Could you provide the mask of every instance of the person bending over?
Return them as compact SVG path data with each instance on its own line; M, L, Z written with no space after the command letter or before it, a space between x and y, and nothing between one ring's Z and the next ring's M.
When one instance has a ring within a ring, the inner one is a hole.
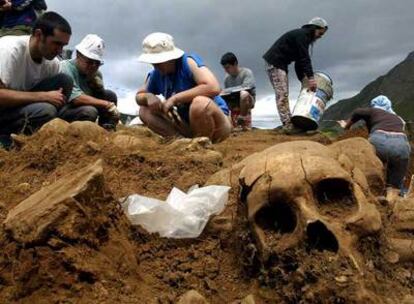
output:
M377 155L382 161L386 168L387 200L392 201L399 195L402 188L405 175L406 175L409 163L411 148L404 130L405 124L404 120L393 111L391 102L385 95L381 95L371 100L371 108L359 108L354 111L348 121L342 120L338 122L342 128L349 129L355 123L360 120L364 120L369 131L369 140L376 150Z

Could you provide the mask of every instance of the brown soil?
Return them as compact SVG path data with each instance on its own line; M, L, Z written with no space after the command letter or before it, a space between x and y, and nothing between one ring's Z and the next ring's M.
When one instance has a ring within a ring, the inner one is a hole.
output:
M199 291L211 303L234 303L253 293L257 303L378 303L388 298L397 303L414 288L414 276L406 265L387 265L379 249L381 237L372 237L360 245L370 269L363 280L347 260L330 251L318 251L304 244L302 248L274 258L271 265L258 265L246 223L239 215L237 195L238 189L231 189L229 205L222 216L231 224L225 230L211 223L199 238L188 240L171 240L148 234L139 227L131 227L116 207L104 207L117 204L115 200L134 193L165 199L173 185L185 191L194 184L203 184L215 172L238 162L248 155L284 141L307 139L327 144L331 141L320 134L310 137L290 137L276 134L272 131L254 130L250 132L235 134L222 143L206 149L198 145L166 143L141 128L116 132L140 138L142 145L137 149L125 149L104 138L86 138L40 133L28 138L20 138L19 147L10 152L0 151L0 220L4 220L11 209L42 188L93 163L99 159L103 159L104 183L101 190L93 194L99 204L104 206L99 212L105 213L104 219L92 221L90 225L105 226L105 237L96 239L97 243L86 241L90 234L70 240L60 237L58 241L51 238L45 243L22 244L15 240L4 228L0 228L0 298L2 303L176 303L179 296L191 289ZM214 151L222 152L223 158L217 157Z

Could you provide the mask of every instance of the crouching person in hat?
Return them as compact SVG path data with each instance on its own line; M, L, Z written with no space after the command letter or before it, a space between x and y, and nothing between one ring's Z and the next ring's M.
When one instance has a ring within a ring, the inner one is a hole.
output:
M223 140L228 137L231 131L231 125L229 117L229 110L225 101L219 96L220 86L215 76L204 64L199 55L186 53L174 45L173 39L170 35L163 33L152 33L143 40L143 52L139 58L140 62L151 63L154 68L147 77L145 84L137 93L136 100L140 108L140 118L149 128L161 135L167 137L181 136L192 137L205 136L216 142ZM163 103L158 95L166 99Z
M99 68L103 63L104 42L98 35L88 34L76 47L76 58L62 62L62 71L72 78L74 85L68 104L64 106L59 115L63 119L70 122L75 121L90 121L95 122L98 118L98 123L103 127L110 130L114 130L119 120L120 116L116 106L117 102L117 97L115 93L104 88L102 77Z
M10 133L20 133L31 134L43 125L57 116L59 111L66 102L72 91L72 80L66 75L60 72L59 60L55 57L61 53L64 46L68 44L71 36L71 28L68 22L59 14L52 12L48 12L38 19L34 25L31 36L8 36L0 38L0 144L7 147L11 144Z

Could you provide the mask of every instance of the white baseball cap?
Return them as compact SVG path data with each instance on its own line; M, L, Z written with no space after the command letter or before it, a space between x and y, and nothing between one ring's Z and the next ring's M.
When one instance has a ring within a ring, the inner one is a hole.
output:
M98 36L94 34L89 34L75 47L78 52L79 52L86 57L90 59L96 60L102 63L103 63L103 55L105 47L105 44L103 39Z
M159 32L154 33L150 34L143 40L142 47L142 53L137 60L146 63L154 64L161 63L180 58L184 55L184 51L176 47L175 48L174 40L172 36L168 34Z
M323 28L327 28L328 26L328 24L326 20L320 17L315 17L313 18L309 21L307 25L313 25Z

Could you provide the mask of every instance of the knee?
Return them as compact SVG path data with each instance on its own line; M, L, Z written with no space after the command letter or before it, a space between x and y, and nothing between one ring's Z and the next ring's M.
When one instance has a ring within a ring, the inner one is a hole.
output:
M245 101L249 101L250 100L250 96L251 96L249 93L249 92L242 90L244 91L240 91L240 99Z
M117 104L117 97L116 93L110 90L105 90L105 100L106 100L115 104L116 106Z
M40 103L36 105L36 110L29 114L32 119L40 119L46 122L53 119L57 117L57 109L54 105L47 103Z
M209 104L213 102L210 98L202 96L198 96L193 99L193 100L190 107L190 115L193 119L194 118L200 117L210 113L209 106Z
M69 76L68 75L63 73L60 73L54 76L56 83L57 88L62 88L63 92L63 93L68 100L72 92L73 86L73 79Z
M98 116L98 111L95 107L91 106L81 106L77 115L78 117L74 120L90 121L94 122L97 120Z
M57 114L57 110L55 106L48 103L44 103L41 108L41 112L40 116L44 117L49 120L56 118Z
M148 116L152 113L150 113L150 109L148 107L144 106L140 106L139 111L139 117L142 122L146 123L146 121L148 120Z
M250 93L246 91L241 91L240 94L240 101L244 104L250 104L252 101L252 97Z

